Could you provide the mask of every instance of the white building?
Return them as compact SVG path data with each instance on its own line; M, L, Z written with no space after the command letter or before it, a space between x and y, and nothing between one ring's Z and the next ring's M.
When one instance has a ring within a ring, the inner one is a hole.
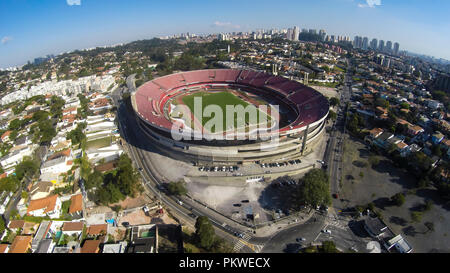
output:
M43 217L47 216L51 218L51 219L58 218L60 217L61 211L61 206L62 204L60 199L57 195L53 195L48 197L34 200L31 200L28 207L27 214L31 216L39 217Z
M24 145L5 156L1 158L0 159L0 164L7 173L9 173L8 170L12 168L18 164L22 161L23 157L27 156L31 156L33 152L32 146L26 145Z

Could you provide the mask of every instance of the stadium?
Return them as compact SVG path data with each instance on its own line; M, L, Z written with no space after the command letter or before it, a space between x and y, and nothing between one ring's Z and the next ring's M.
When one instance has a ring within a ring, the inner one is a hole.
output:
M210 69L176 73L158 78L143 84L130 98L139 126L152 142L162 151L172 157L185 161L204 163L240 164L257 161L264 162L281 158L292 159L300 157L320 141L325 129L325 122L329 109L328 100L319 92L298 82L263 72L248 70L222 69ZM240 118L233 115L231 121L225 120L227 105L249 109L256 109L257 119L250 119L249 112ZM222 117L203 115L210 105L216 105L216 109L225 111ZM216 126L208 127L211 116L224 123L223 128ZM202 102L201 108L196 108L196 102L200 97Z

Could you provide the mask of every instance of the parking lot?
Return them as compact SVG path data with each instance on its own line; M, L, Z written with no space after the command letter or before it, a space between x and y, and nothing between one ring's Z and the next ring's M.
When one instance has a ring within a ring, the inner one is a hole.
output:
M386 224L397 234L401 233L413 247L415 252L450 252L450 233L447 229L450 225L450 210L440 198L435 189L431 188L421 189L415 189L416 182L415 178L402 169L396 168L388 158L380 156L380 164L373 168L369 165L365 166L360 162L368 162L369 151L363 143L349 139L345 145L344 162L344 174L341 192L339 198L344 202L334 201L343 208L358 205L366 205L371 202L375 205L376 209L380 211ZM423 213L422 221L416 223L411 220L411 213L418 210L427 200L431 200L434 206L428 211ZM398 193L405 193L405 203L400 207L392 204L389 198ZM425 225L426 221L434 224L434 230L430 231ZM358 174L363 172L363 178Z

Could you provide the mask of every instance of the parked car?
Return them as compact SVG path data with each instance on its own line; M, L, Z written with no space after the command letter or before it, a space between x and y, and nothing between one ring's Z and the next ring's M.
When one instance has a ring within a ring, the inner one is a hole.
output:
M149 212L149 208L146 206L144 206L143 209L144 212L147 213Z

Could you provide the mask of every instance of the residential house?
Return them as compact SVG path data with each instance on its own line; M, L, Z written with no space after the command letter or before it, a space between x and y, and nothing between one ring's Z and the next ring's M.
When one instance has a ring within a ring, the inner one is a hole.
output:
M9 253L27 253L31 246L32 239L33 239L31 235L18 235L20 236L16 236L11 246L10 247Z
M51 226L52 221L42 221L32 241L31 247L33 252L35 252L38 248L38 247L42 240L51 238L49 231Z
M25 225L25 221L23 220L11 220L8 224L8 229L16 233L20 230L24 230L23 229Z
M125 253L128 244L124 241L113 244L107 244L103 245L103 248L102 253Z
M77 113L77 107L75 106L71 107L70 107L63 109L63 116L66 115L76 115Z
M59 174L64 173L71 169L73 164L73 161L68 157L58 157L58 158L51 160L46 161L41 167L41 173L55 173Z
M9 130L5 132L1 135L1 139L3 143L8 142L9 140L10 134L13 132Z
M41 178L40 176L41 181L56 183L60 180L60 175L67 172L71 169L73 165L72 154L71 149L67 149L63 151L56 153L48 157L46 162L43 163L41 167Z
M99 162L100 160L104 159L105 163L106 162L112 161L118 159L123 152L122 148L117 144L112 145L97 149L91 149L87 151L86 152L86 156L87 154L89 160L93 163Z
M0 254L4 253L8 253L10 248L10 245L8 244L0 244Z
M47 216L53 219L55 218L59 218L61 213L61 201L58 195L52 195L47 197L30 201L27 212L27 214L32 216L43 217Z
M76 194L78 195L73 195L70 200L71 200L70 206L69 209L69 213L71 216L75 216L82 217L83 213L83 198L82 194Z
M22 136L18 138L17 138L14 143L15 146L28 145L32 144L32 143L31 139L27 136Z
M442 143L440 142L444 139L444 135L441 132L437 131L432 135L432 136L431 140L433 144L438 145L436 144Z
M30 191L30 199L33 200L44 198L50 195L51 193L54 189L54 184L50 182L38 181L32 187Z
M396 147L397 151L399 151L401 155L408 147L408 145L402 141L397 143L396 142Z
M84 222L64 222L63 226L62 226L61 230L64 235L72 236L75 235L79 236L82 232L84 227Z
M371 137L374 139L380 136L384 131L383 129L379 128L375 128L369 131Z
M25 156L31 156L33 152L31 146L23 145L21 146L14 147L10 150L9 154L1 158L0 159L0 164L5 170L13 168L15 166L20 163ZM9 175L10 172L7 171Z
M92 225L88 227L87 232L87 236L93 238L91 237L96 237L100 236L101 237L105 237L102 239L106 239L106 235L108 234L108 225L106 224L95 224L97 225Z
M156 238L157 230L157 226L153 224L150 225L146 225L134 226L133 225L131 233L131 243L127 249L127 253L157 253L157 242Z
M421 127L416 125L412 125L408 127L408 134L413 135L411 136L415 136L419 134L419 133L423 133L424 131L425 130Z
M85 241L82 248L81 249L80 253L99 253L100 251L100 240L85 240Z
M389 140L395 136L391 133L387 132L383 132L380 136L375 139L374 138L373 144L379 147L384 149L388 147L388 140Z
M35 252L33 253L52 253L55 247L56 243L52 241L54 240L52 239L43 239L39 244Z

